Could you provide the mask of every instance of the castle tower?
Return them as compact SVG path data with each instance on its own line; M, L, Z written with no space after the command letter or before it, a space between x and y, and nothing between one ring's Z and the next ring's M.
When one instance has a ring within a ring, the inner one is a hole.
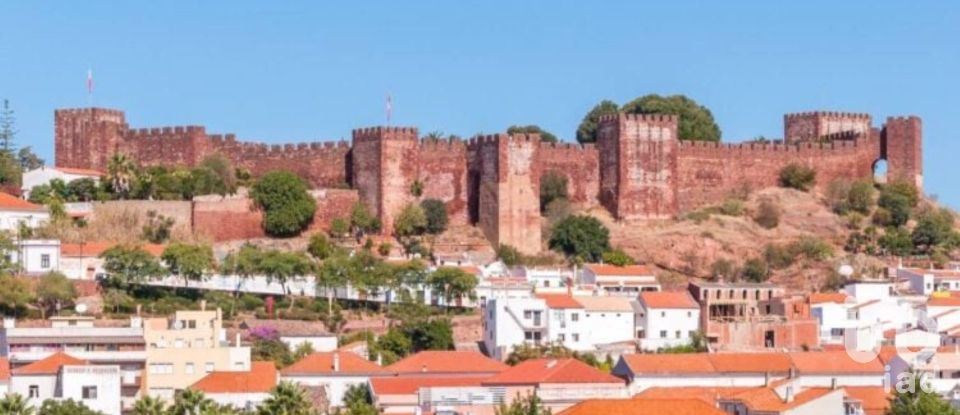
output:
M922 142L922 127L921 118L914 116L908 117L889 117L883 127L881 134L881 153L880 158L887 160L887 175L889 180L900 180L912 183L921 191L923 187Z
M676 115L648 114L621 114L601 117L598 138L598 145L600 161L600 202L618 219L658 219L671 218L678 213L677 184L677 157L678 153L677 120Z
M411 186L417 177L418 159L418 129L410 127L375 127L353 130L352 167L353 186L358 190L360 199L381 221L383 234L394 233L394 219L406 205L414 200L411 191Z
M123 132L126 128L125 117L122 111L100 108L83 108L55 110L55 164L59 167L83 168L106 171L110 159L117 150L120 143Z
M790 144L807 141L815 141L827 135L845 132L850 132L866 136L870 134L872 122L869 114L859 113L817 111L813 112L796 113L784 115L784 142Z
M476 148L479 165L479 226L488 240L495 246L502 244L513 246L526 255L540 253L541 243L541 233L539 203L539 174L536 163L539 146L539 135L499 135L479 137L472 143Z

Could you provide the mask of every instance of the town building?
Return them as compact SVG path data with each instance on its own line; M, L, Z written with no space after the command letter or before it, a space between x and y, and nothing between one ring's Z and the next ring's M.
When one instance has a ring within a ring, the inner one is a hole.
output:
M386 367L386 371L397 376L413 377L417 376L434 377L485 377L497 374L509 368L507 365L475 351L451 351L425 350L406 357Z
M278 371L274 362L270 361L253 361L249 371L215 371L208 374L188 388L201 392L208 398L219 404L250 411L254 410L266 400L279 381Z
M654 351L664 348L691 344L700 329L700 306L688 292L641 292L636 303L636 336L639 348L645 351Z
M95 365L62 352L57 352L41 360L13 369L10 381L10 393L22 395L35 408L39 408L44 400L64 400L71 399L81 403L95 411L99 411L108 415L120 415L122 408L121 391L122 375L120 367L116 365Z
M619 266L603 264L586 264L581 273L580 284L587 286L592 286L599 290L609 293L634 297L643 291L660 291L660 286L655 274L649 267L642 265L635 265Z
M675 415L729 415L729 414L706 402L696 399L658 399L654 400L640 399L627 400L623 399L592 399L583 401L557 414L560 415L594 415L601 414L634 415L668 414Z
M929 295L937 291L960 291L960 270L950 269L935 269L905 268L901 267L896 269L896 274L898 281L903 282L913 293L923 295Z
M352 386L368 384L373 377L385 376L389 373L374 362L369 361L354 353L342 351L312 353L291 365L281 370L280 375L282 380L296 383L309 388L321 388L332 407L339 407L343 405L343 397L346 391Z
M40 205L34 204L4 192L0 192L0 231L5 231L9 232L15 236L19 234L20 228L22 226L32 229L41 227L50 220L50 215L47 208Z
M31 191L34 187L42 185L49 185L54 180L61 180L65 185L76 180L88 178L98 183L100 179L104 174L99 171L89 169L85 169L64 167L52 167L42 166L42 167L24 172L22 175L21 193L24 199L29 199Z
M6 260L15 266L20 273L28 275L40 275L59 270L61 246L60 241L55 239L19 239L14 242L15 248L9 252L1 253L6 256Z
M102 254L118 244L101 241L91 241L82 243L63 243L60 247L60 260L59 271L69 278L74 279L92 280L103 277L107 274L103 267L104 261ZM159 258L164 249L164 245L154 244L143 244L139 246L153 256Z

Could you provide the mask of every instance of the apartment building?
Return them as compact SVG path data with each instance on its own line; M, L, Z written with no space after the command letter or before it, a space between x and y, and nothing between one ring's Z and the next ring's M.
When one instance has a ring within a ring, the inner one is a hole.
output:
M641 292L636 303L636 336L640 350L653 351L668 347L690 344L694 336L700 329L700 306L687 292Z
M281 380L293 382L308 388L318 388L323 390L331 406L340 407L343 403L343 397L348 388L355 385L366 385L373 377L384 376L388 374L382 367L354 353L345 351L312 353L280 371Z
M597 290L606 293L634 297L643 291L660 291L660 285L655 274L649 267L642 265L619 266L603 264L586 264L581 272L580 285L593 287Z

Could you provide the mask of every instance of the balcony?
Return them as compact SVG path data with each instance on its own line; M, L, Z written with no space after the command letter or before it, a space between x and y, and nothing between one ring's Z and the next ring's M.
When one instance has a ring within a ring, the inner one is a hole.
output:
M137 351L71 351L67 350L66 353L79 359L95 362L137 362L146 360L146 351L141 350ZM47 351L11 351L9 356L11 361L18 362L32 362L41 360L51 355L57 351L49 350Z

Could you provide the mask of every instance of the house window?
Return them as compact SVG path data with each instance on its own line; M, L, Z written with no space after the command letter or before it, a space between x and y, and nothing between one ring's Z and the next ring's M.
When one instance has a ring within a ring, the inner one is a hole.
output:
M82 398L85 399L97 399L97 387L95 386L83 386L82 389Z
M661 330L660 333L660 338L667 338L667 331L665 330Z
M550 282L549 280L545 280L544 283L544 287L550 287Z
M194 329L197 327L196 320L188 320L186 323L186 327L189 329Z
M525 319L531 319L533 314L534 313L530 310L524 310L523 314Z
M50 266L50 255L48 254L42 254L41 257L41 267L44 268L49 268Z
M205 371L206 373L210 373L214 371L214 363L210 362L207 362L205 365Z
M173 364L169 363L151 363L149 369L149 374L173 374Z
M194 363L186 363L185 368L185 373L188 374L194 374L195 370Z
M579 320L579 314L577 313L572 313L571 316L571 321L575 321L574 322Z
M579 342L580 338L578 333L574 333L573 335L572 333L572 340L575 342Z
M29 386L28 397L31 398L39 398L39 389L38 385L31 385Z
M688 311L687 313L687 317L690 318L692 317L692 312Z
M666 315L665 316L665 311L661 311L661 317L665 317Z
M565 334L561 333L562 334L558 334L558 339L560 342L564 342L565 340Z
M675 338L680 339L681 337L681 331L679 330L678 329L675 333Z
M689 331L688 336L690 338L694 338L694 337L696 333L695 331Z

